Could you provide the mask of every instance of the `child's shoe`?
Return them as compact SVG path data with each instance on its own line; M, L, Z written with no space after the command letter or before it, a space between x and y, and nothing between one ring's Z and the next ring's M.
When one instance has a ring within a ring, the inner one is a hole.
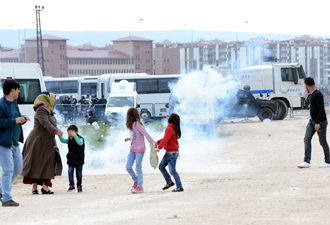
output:
M69 186L69 189L66 191L69 192L74 190L76 189L72 186Z
M82 191L82 187L78 186L77 189L78 189L78 193L81 193Z
M139 187L136 188L131 190L132 193L134 194L143 193L143 191L144 193L143 188Z
M137 181L135 182L134 183L131 189L132 190L137 188L138 182Z
M172 190L172 192L183 192L185 190L182 188L183 187Z
M162 190L165 190L175 185L173 182L169 184L165 184L167 185L163 187Z

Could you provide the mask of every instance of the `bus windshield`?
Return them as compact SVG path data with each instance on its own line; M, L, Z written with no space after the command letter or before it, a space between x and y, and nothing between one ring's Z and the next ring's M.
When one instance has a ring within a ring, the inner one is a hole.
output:
M91 95L92 94L96 94L97 92L97 83L81 83L81 94L83 95L87 95L87 94Z
M18 104L33 104L36 98L40 93L41 92L39 79L14 79L19 82L20 86L20 92L17 101ZM1 85L0 96L1 97L3 96L3 92L2 87ZM2 84L3 81L4 80L0 80Z
M109 98L108 107L134 107L134 98L132 97L111 97Z

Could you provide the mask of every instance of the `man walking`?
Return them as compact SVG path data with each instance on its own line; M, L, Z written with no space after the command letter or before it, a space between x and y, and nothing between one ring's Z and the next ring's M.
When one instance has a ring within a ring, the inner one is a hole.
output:
M325 162L319 166L321 168L330 167L329 148L326 138L326 132L328 123L324 107L324 101L322 93L316 89L314 79L310 77L305 79L305 83L306 87L310 94L310 115L311 117L307 125L304 139L305 147L305 153L304 162L298 165L299 168L310 168L311 152L311 141L313 136L316 131L319 137L319 141L322 147L324 152Z
M0 198L3 206L19 206L19 203L12 200L11 191L12 183L22 171L22 156L18 141L23 143L23 134L21 124L23 124L27 121L29 121L29 117L23 117L20 113L16 100L18 98L20 90L19 91L20 85L16 80L12 79L8 79L3 81L3 90L4 96L0 100L0 162L2 169L2 174L0 186Z

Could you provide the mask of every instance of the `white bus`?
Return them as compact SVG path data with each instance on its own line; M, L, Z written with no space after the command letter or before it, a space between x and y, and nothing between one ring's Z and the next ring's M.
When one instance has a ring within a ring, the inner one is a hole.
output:
M97 92L97 88L99 80L99 76L89 76L79 77L73 78L74 77L59 78L47 77L49 76L45 77L44 78L44 79L47 91L53 93L57 95L73 95L77 100L81 99L81 96L86 96L87 94L91 95L92 94L97 94L98 97L100 97Z
M19 106L21 114L29 117L33 121L34 114L33 105L35 98L43 91L47 91L44 83L43 76L39 64L35 63L0 63L0 78L1 84L4 79L14 79L19 82L20 86L20 93L17 102ZM0 97L3 97L2 85L0 85L1 88L0 93Z
M153 117L161 118L167 116L168 109L166 105L169 101L170 91L169 84L178 80L182 76L181 74L169 75L158 75L136 74L105 74L100 76L100 80L98 88L98 93L103 94L107 99L111 90L112 83L116 82L120 82L122 80L126 80L129 82L134 82L136 85L136 90L138 94L139 103L140 107L139 108L141 115L141 117L145 120L149 119Z

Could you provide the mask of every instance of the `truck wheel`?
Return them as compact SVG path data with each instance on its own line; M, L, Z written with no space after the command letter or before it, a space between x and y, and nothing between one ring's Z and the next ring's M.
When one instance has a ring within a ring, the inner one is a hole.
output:
M145 120L149 120L151 117L150 113L148 112L144 112L140 114L141 119Z
M282 120L287 116L288 112L288 107L286 103L282 100L278 99L274 100L277 101L279 105L279 111L278 113L274 115L273 120Z
M263 108L258 112L258 116L261 121L262 121L266 119L272 120L274 115L274 114L271 109L267 108Z

